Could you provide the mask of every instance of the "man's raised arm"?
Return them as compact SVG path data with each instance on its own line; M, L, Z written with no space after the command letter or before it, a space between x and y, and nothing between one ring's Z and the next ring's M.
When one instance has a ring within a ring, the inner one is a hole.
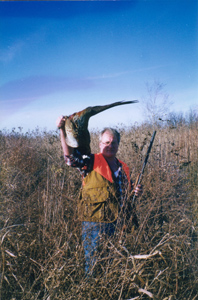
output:
M65 124L65 117L61 116L57 119L56 123L57 127L60 129L60 134L61 144L63 151L63 152L65 156L69 156L69 155L73 154L73 148L67 145L66 141L65 137L66 139Z

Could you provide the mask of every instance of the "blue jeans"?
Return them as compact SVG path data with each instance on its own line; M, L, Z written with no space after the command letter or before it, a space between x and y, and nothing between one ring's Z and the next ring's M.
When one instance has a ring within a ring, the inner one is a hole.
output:
M108 223L90 222L84 222L86 221L82 222L82 237L85 255L85 271L87 275L90 274L91 276L92 272L92 268L95 262L96 262L97 252L101 235L105 233L108 238L114 234L116 226L116 222L112 223Z

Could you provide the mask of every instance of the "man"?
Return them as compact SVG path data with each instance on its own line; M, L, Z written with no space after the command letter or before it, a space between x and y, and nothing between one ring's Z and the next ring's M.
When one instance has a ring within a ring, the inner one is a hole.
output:
M59 117L56 122L57 126L60 130L61 143L66 163L71 166L79 169L83 177L83 182L78 205L79 218L82 222L82 235L85 254L85 269L87 273L91 273L94 261L94 254L97 248L101 234L105 234L109 236L113 235L119 224L123 227L125 223L125 220L129 220L133 214L134 222L137 226L137 219L134 213L134 208L131 207L128 195L131 188L130 175L129 167L123 162L116 158L120 140L120 135L117 130L110 128L106 128L101 132L99 145L100 153L87 155L83 155L74 148L69 147L66 143L65 138L65 117ZM142 188L139 184L134 191L137 196L142 193Z

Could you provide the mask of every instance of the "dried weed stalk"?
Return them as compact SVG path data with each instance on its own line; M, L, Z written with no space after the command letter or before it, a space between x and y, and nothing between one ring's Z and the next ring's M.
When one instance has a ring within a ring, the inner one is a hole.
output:
M118 227L115 237L108 240L101 238L101 250L93 267L94 274L93 278L86 278L84 271L84 256L81 238L81 225L78 220L76 208L81 179L77 171L67 167L64 163L57 133L34 132L27 134L10 133L2 132L0 136L0 182L1 190L0 197L1 201L0 220L1 224L0 237L1 252L0 267L0 299L33 300L37 299L54 300L106 299L125 300L129 299L192 300L198 298L197 288L198 284L197 259L197 229L198 207L197 203L198 169L198 134L197 123L192 126L183 126L173 129L169 127L159 128L143 179L144 191L143 196L136 201L136 208L140 225L137 230L132 228L123 234ZM120 129L122 137L122 142L120 146L119 157L130 165L134 181L140 169L152 134L152 129L147 124L136 128ZM97 132L92 135L92 145L93 151L97 151L97 140L98 136Z

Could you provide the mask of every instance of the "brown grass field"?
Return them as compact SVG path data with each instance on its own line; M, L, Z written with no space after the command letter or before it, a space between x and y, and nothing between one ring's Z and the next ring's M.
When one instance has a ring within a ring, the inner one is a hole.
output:
M95 277L87 279L84 273L84 255L81 240L81 224L78 220L76 210L81 180L78 171L65 165L60 144L58 132L47 132L36 130L25 134L15 130L8 132L4 131L0 132L0 198L1 202L0 213L0 300L34 300L38 299L53 300L85 300L89 299L106 300L152 299L165 300L198 300L198 243L197 239L198 203L198 120L188 124L184 122L175 126L158 126L154 144L142 180L144 191L143 195L136 200L136 208L140 226L135 230L130 230L122 235L119 231L113 238L101 241L101 253L94 266ZM140 171L154 127L145 124L137 127L133 126L127 128L119 127L121 134L121 143L118 157L126 162L130 166L133 181ZM92 151L97 153L98 135L97 130L91 133L92 139Z

